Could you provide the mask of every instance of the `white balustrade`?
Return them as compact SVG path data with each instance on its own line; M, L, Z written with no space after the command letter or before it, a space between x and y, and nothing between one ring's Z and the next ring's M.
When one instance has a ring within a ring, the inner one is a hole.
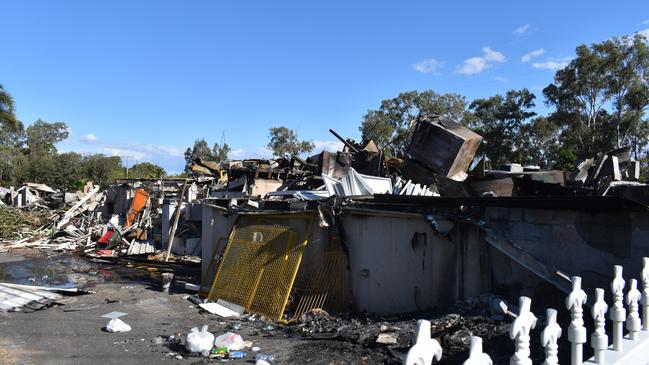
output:
M638 290L638 281L631 278L626 296L624 292L626 282L623 278L623 268L617 264L614 268L614 277L611 283L611 291L613 302L610 308L605 300L605 290L600 288L595 289L595 301L590 310L595 325L590 338L590 344L595 356L583 362L583 346L588 339L583 317L583 307L587 301L587 295L582 289L581 277L576 276L572 277L572 289L565 301L566 308L571 311L571 322L568 328L568 340L571 344L571 365L594 364L624 365L649 364L649 324L647 320L649 308L649 258L643 258L643 267L640 274L642 291ZM509 336L515 343L514 353L510 360L510 365L532 365L530 346L530 331L536 327L537 319L531 310L531 299L523 296L519 298L519 313L510 326ZM407 354L405 365L430 365L434 359L440 361L442 349L439 343L430 337L430 322L422 320L418 322L416 343ZM547 322L540 336L541 344L544 348L546 358L542 365L559 365L559 352L558 341L562 334L562 328L557 322L557 310L549 308L546 312ZM483 352L483 343L480 337L472 336L469 356L463 365L491 365L492 361L489 355ZM607 312L613 329L612 347L610 346L606 328ZM624 336L625 322L628 336Z

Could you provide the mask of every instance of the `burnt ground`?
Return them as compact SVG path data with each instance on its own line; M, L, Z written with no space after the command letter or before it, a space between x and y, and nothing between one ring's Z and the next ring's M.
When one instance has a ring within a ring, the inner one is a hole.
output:
M496 319L493 310L493 296L485 296L460 303L454 308L436 313L400 318L375 318L358 315L336 315L332 318L316 314L292 324L280 325L256 316L245 316L240 319L224 319L201 310L187 300L188 294L175 285L170 294L160 292L160 267L152 268L145 265L98 263L66 253L53 253L24 250L0 253L0 281L24 284L74 286L93 290L94 294L64 298L66 303L29 313L19 312L0 314L0 364L158 364L163 363L206 364L223 362L184 352L184 338L192 327L206 325L217 336L227 331L238 333L262 353L274 356L277 364L401 364L414 339L417 318L431 319L433 336L439 340L444 350L442 364L461 364L468 356L469 338L471 334L483 337L485 352L489 353L495 364L508 364L514 346L507 336L509 319ZM133 328L126 333L108 333L102 330L108 321L100 316L113 311L129 313L121 318ZM394 344L376 343L377 336L384 331L397 340ZM248 347L246 359L227 361L233 364L253 364L254 352ZM196 273L175 274L178 280L197 281ZM542 362L542 353L535 351L532 357ZM531 336L538 343L537 329Z

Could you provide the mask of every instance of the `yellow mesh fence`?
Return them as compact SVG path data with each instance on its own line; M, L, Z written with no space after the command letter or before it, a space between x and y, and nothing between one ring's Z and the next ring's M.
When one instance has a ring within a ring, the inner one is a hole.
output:
M304 313L316 308L324 309L330 312L340 312L345 310L347 305L347 257L340 244L333 238L332 243L324 252L322 259L317 261L310 275L304 288L301 288L298 302L294 312L294 318L300 318Z
M312 215L278 215L244 219L234 226L222 259L211 286L208 296L209 300L223 299L243 306L247 311L260 314L270 319L281 321L310 234L313 219Z

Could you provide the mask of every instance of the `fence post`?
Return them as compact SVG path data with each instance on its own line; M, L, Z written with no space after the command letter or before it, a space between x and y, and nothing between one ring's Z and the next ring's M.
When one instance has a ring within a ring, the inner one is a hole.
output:
M561 327L557 323L557 310L550 308L546 309L547 324L541 334L541 343L545 350L545 360L542 365L558 365L558 347L557 340L561 337L562 331Z
M622 274L623 268L619 265L615 265L614 270L614 278L611 284L611 288L614 298L614 302L609 315L610 320L613 322L613 346L615 351L622 351L623 328L623 322L625 321L626 313L623 303L623 291L625 284Z
M641 294L637 288L637 279L630 279L630 288L627 293L626 302L629 307L629 313L627 318L626 327L629 332L629 338L634 341L638 339L637 333L641 330L642 326L640 319L639 312L638 314L639 307L638 303L641 299Z
M482 339L477 336L471 336L470 343L470 353L469 358L462 365L492 365L493 363L491 359L488 354L483 353L482 343Z
M642 323L644 332L649 330L649 258L644 256L643 261L643 268L641 272L642 287L643 287L641 303L642 305Z
M566 299L565 303L567 309L571 311L571 323L568 329L568 339L571 344L571 357L572 365L582 365L583 361L583 345L587 340L586 330L584 326L582 306L587 302L587 295L581 288L581 278L578 276L572 276L572 290Z
M591 346L594 350L595 358L595 362L599 364L604 364L605 352L608 347L608 337L605 332L606 314L608 307L604 299L604 290L600 288L595 288L595 294L596 300L592 308L591 313L595 323L595 330L591 336Z
M531 305L531 299L523 296L519 298L519 307L520 307L518 316L510 326L510 338L515 341L515 353L510 359L510 365L532 365L532 362L530 358L530 338L529 334L531 329L535 328L537 321L537 319L530 309Z

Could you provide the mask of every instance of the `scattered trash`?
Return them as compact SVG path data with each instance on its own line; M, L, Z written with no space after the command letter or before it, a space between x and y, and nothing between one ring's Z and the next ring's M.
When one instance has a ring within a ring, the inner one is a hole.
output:
M245 343L243 339L240 335L230 332L226 332L226 333L219 336L214 340L214 346L218 348L223 347L227 348L229 352L230 351L234 351L241 350L245 347Z
M271 355L265 354L261 354L261 353L255 355L256 364L259 365L260 363L260 361L266 364L271 364L275 361L275 357Z
M380 333L377 338L375 342L388 345L397 344L398 342L397 337L397 333Z
M162 291L165 293L169 293L170 286L173 279L174 275L173 273L163 273L161 274L162 280Z
M119 318L123 316L127 315L127 313L117 311L113 311L113 312L108 313L101 316L102 318L113 319Z
M239 313L235 312L230 309L225 307L220 304L216 303L201 303L197 305L203 309L213 314L218 315L225 318L239 317Z
M110 333L119 332L126 332L131 331L131 326L122 321L121 319L117 318L112 318L108 323L105 328L107 332L112 332Z
M247 354L245 352L239 351L233 351L228 353L228 358L233 359L240 359L245 358Z
M193 327L190 332L187 336L185 346L188 351L194 353L199 353L205 351L209 351L212 349L214 341L214 335L208 331L208 326L204 324L199 332L198 327Z

